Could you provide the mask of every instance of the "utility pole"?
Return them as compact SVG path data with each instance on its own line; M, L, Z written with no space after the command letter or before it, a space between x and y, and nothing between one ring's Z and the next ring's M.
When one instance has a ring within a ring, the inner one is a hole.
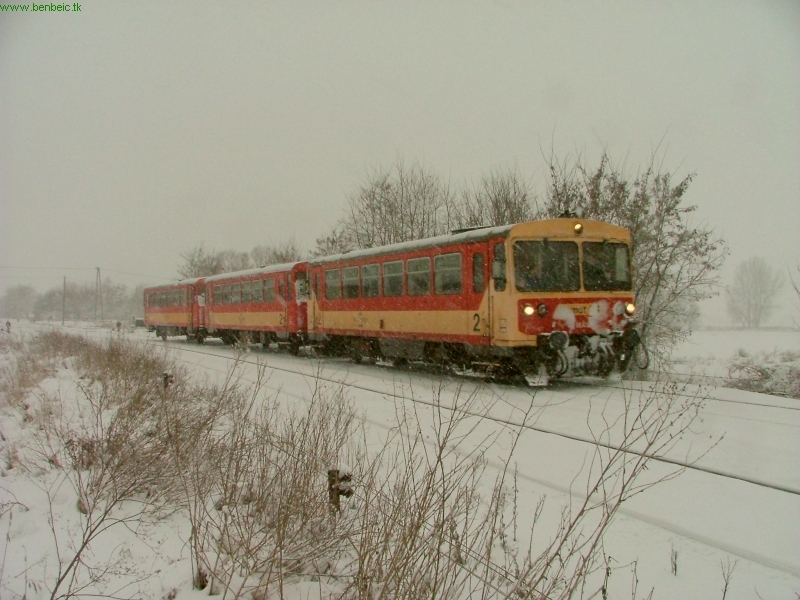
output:
M65 317L65 308L66 286L66 278L64 275L63 282L62 303L62 326L64 325Z
M94 321L97 322L97 318L98 300L100 304L101 314L102 319L102 306L101 283L100 268L96 266L96 285L95 296L94 317Z

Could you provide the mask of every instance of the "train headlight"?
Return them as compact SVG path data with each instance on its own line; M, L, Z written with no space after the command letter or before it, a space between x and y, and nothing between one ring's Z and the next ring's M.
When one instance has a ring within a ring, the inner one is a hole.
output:
M537 313L540 317L544 317L546 316L548 311L547 307L544 303L540 303L537 307Z
M528 304L526 304L523 309L523 313L527 316L532 316L534 313L534 309L532 305Z
M626 304L625 308L625 312L628 316L632 316L635 312L636 307L634 303L630 302Z
M574 231L576 235L581 235L583 230L583 225L580 223L575 223L574 227Z

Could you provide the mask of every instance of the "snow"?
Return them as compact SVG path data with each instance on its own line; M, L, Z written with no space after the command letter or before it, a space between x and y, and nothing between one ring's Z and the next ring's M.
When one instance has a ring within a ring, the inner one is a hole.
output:
M795 598L800 592L800 495L696 470L687 470L625 503L605 538L604 549L612 568L609 598L630 598L632 564L638 579L637 600L653 591L653 599L722 598L722 565L735 563L726 599ZM624 409L623 385L591 386L562 383L537 391L456 379L446 381L439 402L450 403L460 394L474 393L491 418L469 422L470 434L462 440L466 451L495 434L497 443L486 447L490 478L501 465L510 442L503 421L519 421L532 406L536 413L535 429L524 430L510 464L517 471L520 535L528 529L539 498L547 496L540 536L548 536L564 504L580 502L592 448L563 435L586 439L603 424L603 418ZM36 450L34 432L38 399L46 395L59 398L65 420L78 408L81 383L71 360L64 360L25 400L29 410L21 413L0 402L2 422L0 501L24 504L5 511L0 521L1 546L0 598L49 598L44 575L52 576L56 559L46 489L56 483L53 472L27 471L17 459ZM672 450L670 457L695 463L698 467L800 491L800 400L711 385L681 384L677 392L706 398L690 434ZM307 402L315 380L331 386L340 380L365 420L372 449L378 449L395 423L397 406L409 406L409 397L430 404L440 381L436 375L336 360L322 361L252 350L241 365L242 382L254 381L256 360L266 360L270 378L266 386L290 406ZM169 515L147 515L130 527L115 527L106 532L90 556L98 565L112 558L118 562L118 570L107 574L103 593L120 597L198 598L208 593L192 589L192 575L187 545L189 522L177 511ZM726 377L729 363L743 347L747 352L800 351L800 331L697 331L676 352L678 370ZM224 378L233 355L231 349L211 342L204 347L174 339L163 345L142 330L126 335L160 350L163 346L198 378ZM53 515L62 550L81 519L73 489L63 485L52 497ZM323 582L304 579L286 586L286 600L327 598L330 590ZM652 461L644 477L651 481L681 471L676 466ZM15 323L13 335L31 335L37 327ZM75 324L67 330L102 336L108 334ZM677 553L677 575L671 572L671 553ZM423 405L417 405L418 414L431 417ZM340 471L352 470L342 462Z

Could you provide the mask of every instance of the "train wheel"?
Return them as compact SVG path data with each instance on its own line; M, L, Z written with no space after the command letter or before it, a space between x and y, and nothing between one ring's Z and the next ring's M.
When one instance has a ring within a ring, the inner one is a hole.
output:
M204 344L205 339L205 335L203 333L199 332L195 334L195 340L196 340L198 344Z

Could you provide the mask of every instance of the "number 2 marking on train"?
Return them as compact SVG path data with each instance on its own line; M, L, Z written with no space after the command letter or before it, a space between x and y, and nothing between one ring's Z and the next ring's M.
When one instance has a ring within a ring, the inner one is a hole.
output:
M480 316L477 312L473 315L474 323L473 331L478 332L480 332Z

